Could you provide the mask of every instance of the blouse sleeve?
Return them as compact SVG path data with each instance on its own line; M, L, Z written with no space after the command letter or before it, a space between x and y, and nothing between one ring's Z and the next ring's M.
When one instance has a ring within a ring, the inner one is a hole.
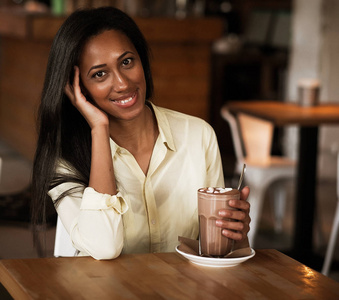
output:
M115 195L102 194L97 192L92 188L88 187L81 191L81 186L73 183L63 183L49 191L49 195L54 201L64 192L71 188L77 189L77 191L61 199L56 208L58 214L63 224L70 235L74 247L85 255L89 255L96 259L112 259L119 256L123 247L123 231L122 216L128 209L128 205L119 192Z

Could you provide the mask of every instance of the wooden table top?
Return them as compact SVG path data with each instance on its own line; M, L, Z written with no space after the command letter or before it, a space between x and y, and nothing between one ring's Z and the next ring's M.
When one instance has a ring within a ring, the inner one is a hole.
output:
M4 286L15 299L276 299L339 299L339 283L319 273L275 250L258 250L253 258L237 266L222 268L204 267L193 264L177 253L138 254L132 255L122 255L115 260L105 261L97 261L89 257L21 259L0 260L0 280Z
M225 105L231 112L238 113L240 112L248 114L271 121L278 126L290 125L311 126L317 126L323 124L339 124L339 105L333 104L323 104L311 107L303 107L289 102L269 101L230 101Z

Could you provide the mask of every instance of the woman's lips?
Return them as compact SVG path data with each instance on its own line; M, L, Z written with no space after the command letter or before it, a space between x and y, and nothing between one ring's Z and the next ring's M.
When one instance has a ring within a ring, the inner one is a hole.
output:
M126 104L130 102L136 97L137 93L137 91L136 91L132 94L128 95L115 99L111 99L111 101L116 103L118 104L122 104L122 105Z

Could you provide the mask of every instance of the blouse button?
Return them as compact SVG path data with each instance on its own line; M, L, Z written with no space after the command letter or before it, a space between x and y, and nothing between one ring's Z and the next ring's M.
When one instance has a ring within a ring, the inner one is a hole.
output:
M156 223L155 219L152 219L151 222L154 226Z

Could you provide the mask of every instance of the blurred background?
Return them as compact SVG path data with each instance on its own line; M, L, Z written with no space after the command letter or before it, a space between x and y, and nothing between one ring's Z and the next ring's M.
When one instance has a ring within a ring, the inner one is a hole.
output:
M220 116L220 108L229 101L274 100L278 101L297 102L297 86L299 78L317 78L321 83L319 103L339 103L339 38L339 2L335 0L191 0L97 0L0 0L0 157L2 161L0 188L0 259L53 256L56 214L51 206L45 235L43 233L39 247L33 247L29 221L31 171L37 137L35 120L50 47L53 37L68 14L81 7L115 6L125 11L133 17L149 42L153 54L152 65L155 89L154 102L159 105L203 118L213 126L217 135L223 160L226 183L231 184L237 179L234 172L235 158L232 139L228 126ZM332 226L337 199L336 192L336 159L339 148L338 126L321 126L319 134L317 197L317 224L315 232L315 250L322 257L325 253ZM291 247L294 224L294 180L285 180L284 185L287 192L286 211L281 230L276 231L271 197L276 185L271 186L266 194L264 208L254 248L274 248L287 253ZM298 142L297 127L290 126L282 128L275 128L271 152L276 155L285 155L296 160ZM339 250L337 245L330 274L335 280L339 280L338 271Z

